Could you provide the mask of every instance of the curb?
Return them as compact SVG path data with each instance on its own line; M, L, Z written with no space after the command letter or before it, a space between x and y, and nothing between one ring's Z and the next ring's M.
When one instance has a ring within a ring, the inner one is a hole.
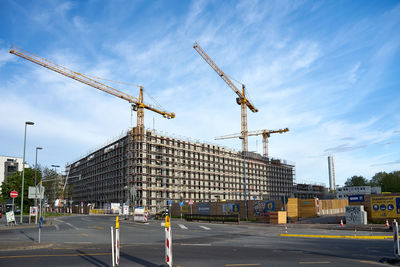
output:
M38 249L49 248L55 245L52 243L49 244L45 244L29 245L17 247L9 248L0 248L0 251L14 251L29 250Z
M317 238L321 238L340 239L361 239L380 240L393 239L393 236L355 236L335 235L316 235L298 234L281 234L278 236L289 237L300 237Z

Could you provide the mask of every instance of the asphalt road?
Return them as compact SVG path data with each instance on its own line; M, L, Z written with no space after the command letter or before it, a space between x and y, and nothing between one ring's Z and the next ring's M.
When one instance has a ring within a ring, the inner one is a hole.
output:
M191 223L178 220L172 221L174 266L361 266L373 266L380 265L379 260L385 257L393 257L393 244L391 240L361 240L284 237L278 235L286 232L284 226L256 225L248 223L237 225L205 223ZM110 226L115 226L115 217L107 216L72 216L56 219L52 225L47 225L42 229L41 244L37 244L38 230L33 224L29 227L0 228L0 266L111 266ZM120 266L161 266L164 261L164 227L160 226L160 221L152 221L148 224L135 223L121 219L120 223L121 241L121 261ZM310 227L289 227L288 232L300 234L355 235L354 231L345 231L321 229ZM357 235L388 235L388 233L356 232Z

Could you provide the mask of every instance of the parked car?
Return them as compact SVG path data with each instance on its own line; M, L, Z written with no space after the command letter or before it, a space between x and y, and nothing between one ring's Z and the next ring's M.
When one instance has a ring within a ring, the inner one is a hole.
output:
M2 214L0 210L0 220L2 218Z

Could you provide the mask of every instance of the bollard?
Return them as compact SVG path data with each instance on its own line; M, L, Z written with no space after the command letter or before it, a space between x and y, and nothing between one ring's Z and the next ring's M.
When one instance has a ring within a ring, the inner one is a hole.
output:
M394 253L395 257L399 257L399 247L398 230L398 224L396 220L394 220L392 224L393 232L394 249Z
M115 262L116 266L119 266L120 253L120 249L119 226L119 219L118 215L116 219L115 240L116 242L115 247L116 251L115 252Z
M170 223L170 219L168 215L165 218L165 260L168 266L172 267L172 236Z
M113 232L113 228L111 225L111 237L112 253L112 265L113 267L115 266L115 262L114 249L114 241Z

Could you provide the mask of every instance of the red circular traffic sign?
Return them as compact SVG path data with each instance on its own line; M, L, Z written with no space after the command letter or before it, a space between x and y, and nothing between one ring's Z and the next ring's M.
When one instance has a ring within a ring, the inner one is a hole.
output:
M12 191L11 193L10 191L10 195L12 198L16 198L18 196L18 192L16 191Z

